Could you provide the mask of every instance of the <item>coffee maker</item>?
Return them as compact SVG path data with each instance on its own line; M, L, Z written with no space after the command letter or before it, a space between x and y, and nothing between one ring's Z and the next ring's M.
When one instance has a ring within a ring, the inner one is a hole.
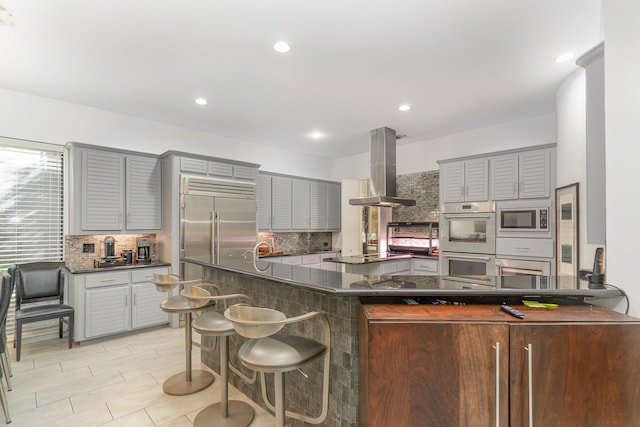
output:
M151 243L150 238L146 237L137 237L137 245L136 258L138 264L147 264L151 263L150 251L151 247Z
M113 258L117 255L115 255L116 251L115 244L116 242L113 236L106 236L103 242L104 248L104 258L106 259Z

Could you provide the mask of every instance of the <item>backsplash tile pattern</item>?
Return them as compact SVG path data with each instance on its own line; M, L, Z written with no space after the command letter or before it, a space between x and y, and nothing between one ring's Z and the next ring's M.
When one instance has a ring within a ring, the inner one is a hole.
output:
M84 270L94 268L94 260L103 257L103 241L107 235L67 235L65 238L65 245L64 250L65 258L65 262L68 268L73 271L78 270ZM149 234L113 235L116 241L116 255L120 256L121 251L131 249L134 253L134 260L137 243L136 242L138 237L149 237L151 241L151 259L156 261L156 238L155 234L147 235ZM83 253L83 244L93 244L95 251L92 253Z
M278 251L282 250L286 253L291 253L314 252L323 251L332 249L332 232L306 232L302 233L294 232L276 233L264 232L260 232L258 236L258 241L272 243L272 240L274 246L273 250Z
M398 175L396 183L397 196L403 198L410 198L416 200L416 206L402 207L393 208L392 213L393 221L402 222L435 221L439 221L439 171L435 170L402 175Z

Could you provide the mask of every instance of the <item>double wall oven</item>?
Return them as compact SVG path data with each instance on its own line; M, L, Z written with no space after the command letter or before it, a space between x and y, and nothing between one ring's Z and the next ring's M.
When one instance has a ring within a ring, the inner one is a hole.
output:
M495 264L496 242L496 219L495 206L493 202L480 202L478 203L459 203L443 205L442 220L440 226L440 262L442 275L447 276L445 285L452 285L459 284L465 287L495 287L496 268Z

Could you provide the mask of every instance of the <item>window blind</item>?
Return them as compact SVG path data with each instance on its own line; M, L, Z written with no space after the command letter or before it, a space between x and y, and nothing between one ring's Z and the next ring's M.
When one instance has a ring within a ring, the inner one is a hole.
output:
M63 260L64 237L63 232L63 152L53 151L5 145L0 140L0 271L4 271L12 264L39 261L56 261ZM7 333L14 329L13 300L7 320ZM47 327L46 322L32 324L35 327ZM53 324L58 324L54 319Z

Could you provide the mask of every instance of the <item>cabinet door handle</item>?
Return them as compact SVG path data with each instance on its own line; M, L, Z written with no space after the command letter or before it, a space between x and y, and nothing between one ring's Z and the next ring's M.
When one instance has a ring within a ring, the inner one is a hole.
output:
M109 279L103 279L102 278L101 283L111 282L116 280L115 278L111 278Z
M532 386L532 344L530 343L524 348L527 352L528 362L528 397L529 419L529 427L533 427L533 412L532 391L533 393Z
M500 423L500 343L497 341L493 347L495 349L496 357L495 363L496 367L496 383L495 387L496 389L495 393L496 401L495 414L496 424L495 422L496 427L499 427Z

